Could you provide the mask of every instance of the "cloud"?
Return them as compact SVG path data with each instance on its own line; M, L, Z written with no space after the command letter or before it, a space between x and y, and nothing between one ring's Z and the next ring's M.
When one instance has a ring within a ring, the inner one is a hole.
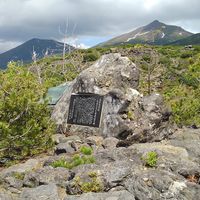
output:
M78 37L102 37L102 38L114 36L130 31L141 25L145 25L156 19L169 24L175 24L183 27L191 31L200 32L200 14L199 10L200 4L199 0L150 0L14 0L0 0L0 39L6 41L4 45L10 41L19 42L25 41L34 37L45 38L52 38L61 40L63 36L59 32L59 25L64 32L67 20L69 22L67 31L69 36ZM76 24L76 30L72 33L73 25ZM0 48L2 48L2 44L0 44Z
M19 43L21 42L11 41L6 41L0 40L0 52L4 52L9 49L16 47L21 44Z

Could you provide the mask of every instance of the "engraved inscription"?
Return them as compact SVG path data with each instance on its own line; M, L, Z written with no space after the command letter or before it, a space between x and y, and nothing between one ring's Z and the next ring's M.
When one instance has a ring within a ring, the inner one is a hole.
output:
M69 111L67 123L71 124L75 124L88 126L99 127L101 115L102 106L103 102L103 96L97 95L98 94L84 93L80 93L82 94L77 94L71 95L70 103L69 107Z

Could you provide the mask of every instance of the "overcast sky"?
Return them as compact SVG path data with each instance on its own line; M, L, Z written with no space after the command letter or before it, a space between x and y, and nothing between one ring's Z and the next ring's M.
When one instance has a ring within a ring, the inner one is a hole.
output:
M0 53L5 51L32 38L39 38L54 39L61 41L63 37L61 33L65 31L67 22L68 22L67 33L70 41L87 46L91 46L126 32L128 32L140 26L146 25L156 19L164 23L181 26L187 30L195 33L200 32L200 0L0 0Z

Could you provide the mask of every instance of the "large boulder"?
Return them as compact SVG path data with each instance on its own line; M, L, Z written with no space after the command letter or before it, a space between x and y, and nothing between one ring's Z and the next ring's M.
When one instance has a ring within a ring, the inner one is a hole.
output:
M87 69L82 72L70 85L67 91L63 95L53 110L52 117L56 122L60 130L66 132L70 132L70 134L78 134L83 137L94 135L106 137L115 137L125 142L120 144L121 146L125 146L133 142L158 141L168 136L169 132L167 127L168 123L169 111L165 109L161 96L157 94L145 97L142 96L137 90L139 82L139 71L135 64L130 61L127 57L123 57L119 54L108 54L101 57L97 62ZM93 93L103 95L104 99L101 117L100 127L98 128L88 127L76 125L71 125L67 124L70 99L72 93Z

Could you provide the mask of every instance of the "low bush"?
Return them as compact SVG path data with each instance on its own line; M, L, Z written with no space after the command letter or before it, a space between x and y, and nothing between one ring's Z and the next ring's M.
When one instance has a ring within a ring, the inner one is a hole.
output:
M100 53L98 51L94 50L93 50L90 52L86 53L83 57L83 61L85 62L89 62L98 60L100 57Z
M23 159L27 156L31 156L38 153L43 152L52 147L53 143L51 137L54 132L54 125L50 118L50 111L47 106L47 102L41 103L40 100L43 96L45 92L45 88L39 84L33 74L24 68L20 67L16 67L15 64L10 64L6 72L0 72L0 161L1 165L5 165L11 162L17 161Z

